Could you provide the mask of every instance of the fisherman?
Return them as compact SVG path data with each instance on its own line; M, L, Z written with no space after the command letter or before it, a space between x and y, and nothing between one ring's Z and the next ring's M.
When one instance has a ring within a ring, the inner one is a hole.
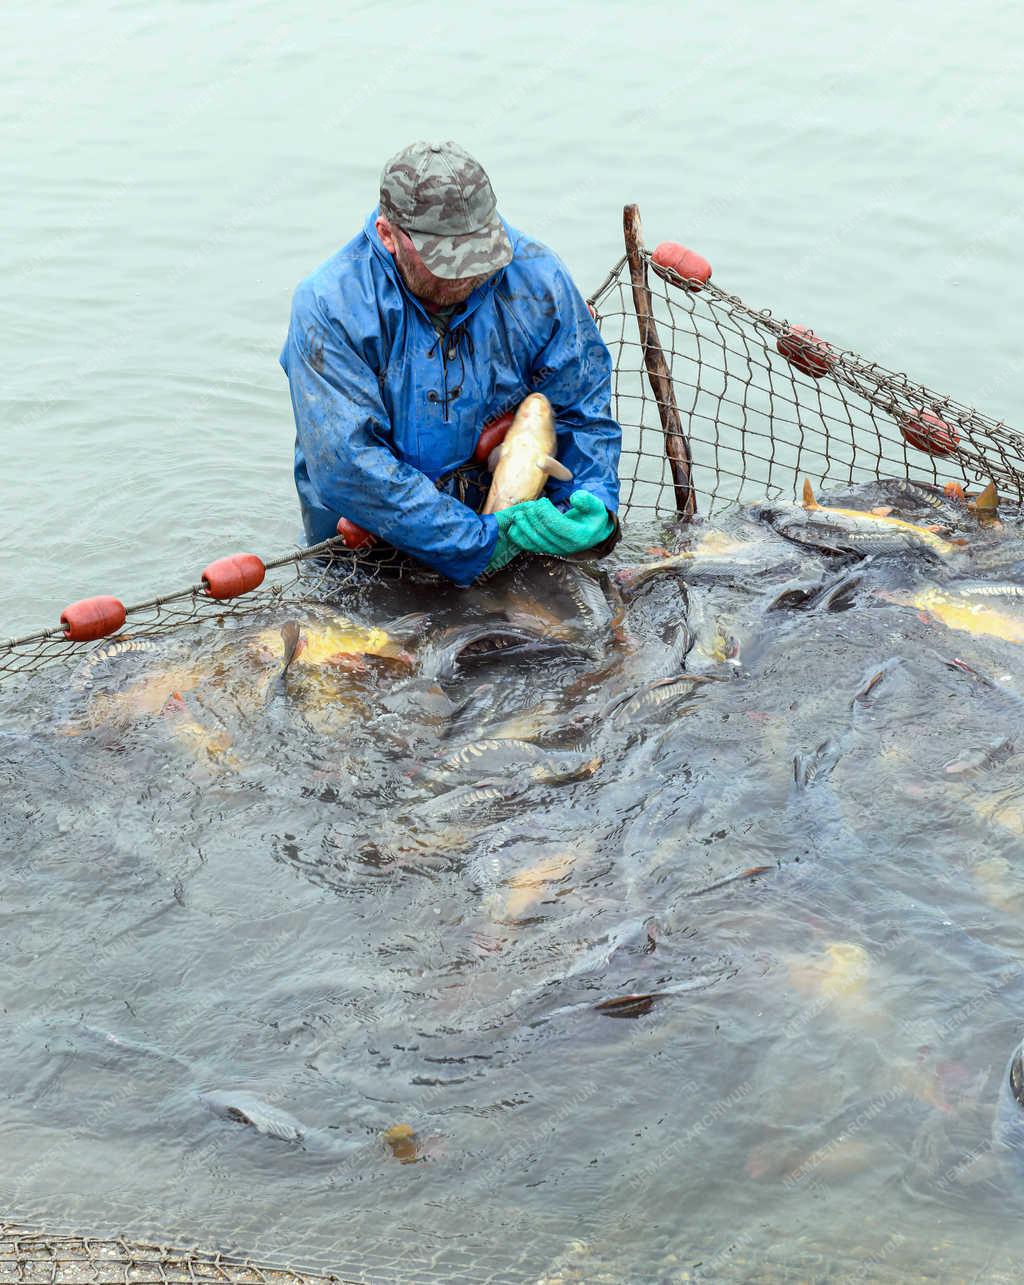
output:
M301 282L294 294L289 332L280 360L289 380L296 426L295 477L307 539L312 543L334 536L341 516L463 587L520 553L603 556L618 539L618 463L622 431L610 414L611 357L567 269L551 251L501 219L486 171L460 145L451 142L410 144L388 161L381 178L380 201L356 237ZM481 516L490 478L473 456L483 428L517 407L531 391L544 393L556 413L558 458L574 480L549 480L544 497Z

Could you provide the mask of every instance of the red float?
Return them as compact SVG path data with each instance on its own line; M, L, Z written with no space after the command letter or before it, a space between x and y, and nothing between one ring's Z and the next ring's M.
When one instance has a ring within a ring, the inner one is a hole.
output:
M793 325L777 340L776 349L792 366L816 379L830 372L836 362L836 354L827 342L814 334L810 329L799 325Z
M114 597L102 595L78 601L67 606L61 614L60 621L68 640L76 642L92 641L113 634L125 624L126 610L124 604Z
M225 599L241 595L255 589L263 582L266 571L264 563L256 554L240 553L217 560L208 565L202 573L201 579L209 596L216 599Z
M712 274L711 266L705 258L696 252L676 242L667 241L659 244L651 254L651 261L655 269L665 269L673 272L683 279L687 289L695 291L708 281ZM666 275L663 271L659 275Z
M474 451L474 459L477 463L486 464L493 449L503 441L514 419L514 412L507 412L498 418L487 423L483 428Z
M918 410L906 415L900 422L901 433L908 444L933 456L944 457L953 453L961 440L955 428L948 424L941 417L930 411Z
M347 548L351 550L356 550L370 547L376 543L376 537L371 533L345 517L341 517L337 524L337 532L342 538Z

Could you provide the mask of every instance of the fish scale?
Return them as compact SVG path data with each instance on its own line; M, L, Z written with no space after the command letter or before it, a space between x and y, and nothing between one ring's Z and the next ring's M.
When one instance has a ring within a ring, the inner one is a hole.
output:
M119 640L98 648L85 658L70 680L70 686L76 690L82 690L95 680L95 671L103 663L131 653L153 653L159 651L159 647L153 640L144 638L129 638Z
M490 752L495 752L504 757L533 758L541 758L544 752L532 742L510 738L494 738L469 743L447 757L438 766L438 771L444 774L469 766L476 760L482 758Z
M572 481L572 473L555 458L557 440L554 413L549 400L542 393L534 393L527 396L520 405L504 440L494 451L488 461L493 477L482 514L491 514L508 508L515 504L533 500L540 496L549 477Z

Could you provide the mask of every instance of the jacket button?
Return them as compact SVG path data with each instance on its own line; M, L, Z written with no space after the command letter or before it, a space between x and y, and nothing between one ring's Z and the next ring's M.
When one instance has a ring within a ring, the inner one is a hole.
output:
M439 397L436 391L432 390L428 392L427 397L428 401L432 403L438 403Z
M451 399L455 399L460 395L461 391L461 387L455 387L450 390L449 395Z

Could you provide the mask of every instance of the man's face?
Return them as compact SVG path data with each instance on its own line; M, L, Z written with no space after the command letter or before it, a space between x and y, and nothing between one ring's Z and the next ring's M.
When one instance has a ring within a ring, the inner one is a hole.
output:
M494 273L490 273L457 279L447 279L438 277L427 268L408 235L395 225L382 217L377 220L376 228L385 247L394 255L399 272L409 291L430 307L447 307L463 302L476 287L488 279Z

